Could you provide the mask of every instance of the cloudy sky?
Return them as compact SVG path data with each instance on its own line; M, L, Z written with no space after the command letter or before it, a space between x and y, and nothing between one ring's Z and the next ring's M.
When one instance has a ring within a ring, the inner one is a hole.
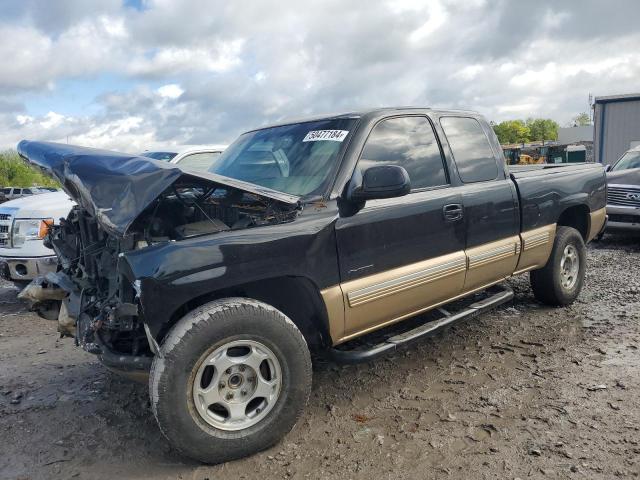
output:
M0 11L0 148L12 147L22 138L59 141L134 152L163 145L227 143L243 130L286 118L388 105L418 105L475 109L494 121L531 116L550 117L563 124L588 107L588 95L640 92L640 4L637 0L513 1L471 0L308 1L120 0L1 0Z

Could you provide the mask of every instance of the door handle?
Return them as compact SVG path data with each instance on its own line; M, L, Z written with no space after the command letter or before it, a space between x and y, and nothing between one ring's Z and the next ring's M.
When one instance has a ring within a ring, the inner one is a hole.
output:
M463 206L460 204L448 204L443 207L443 216L446 221L450 222L457 221L463 218Z

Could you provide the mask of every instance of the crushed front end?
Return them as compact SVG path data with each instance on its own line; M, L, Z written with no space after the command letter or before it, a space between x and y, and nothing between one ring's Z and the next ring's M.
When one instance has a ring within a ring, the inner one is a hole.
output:
M157 340L149 330L145 317L144 275L135 275L127 262L127 254L150 252L155 248L218 233L289 222L296 218L301 208L297 198L215 175L188 173L152 160L83 148L31 142L19 145L21 155L57 178L77 203L66 219L51 227L44 241L45 246L53 249L58 258L57 271L37 280L30 292L41 299L64 296L58 317L60 335L75 337L75 342L89 352L98 355L104 364L119 371L132 372L148 370L157 348Z
M121 253L135 248L135 234L120 238L107 234L88 213L80 207L75 207L67 218L51 230L45 242L53 248L59 259L59 271L46 277L48 281L66 291L68 295L63 301L60 317L60 334L71 334L71 326L75 323L74 340L87 351L101 356L102 360L110 366L126 369L148 368L151 355L135 290L131 281L123 276L118 265Z

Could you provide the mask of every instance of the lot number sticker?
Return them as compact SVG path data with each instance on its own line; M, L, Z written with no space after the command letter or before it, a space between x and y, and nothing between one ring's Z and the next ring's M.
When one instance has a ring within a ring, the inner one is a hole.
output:
M325 141L333 141L342 142L346 137L349 131L341 130L320 130L316 131L309 131L304 138L302 142Z

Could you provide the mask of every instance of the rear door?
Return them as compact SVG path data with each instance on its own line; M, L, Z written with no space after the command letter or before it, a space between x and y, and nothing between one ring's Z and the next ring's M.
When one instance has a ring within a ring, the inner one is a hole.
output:
M412 191L404 197L369 201L353 216L339 218L336 223L336 231L342 290L345 308L344 334L339 341L404 318L441 302L460 293L464 284L466 260L464 253L465 235L463 220L462 198L458 189L452 188L441 150L428 117L415 115L383 119L374 126L365 144L356 167L363 171L375 164L387 165L394 164L406 168L411 181Z
M460 178L464 185L462 196L462 202L464 206L466 227L466 251L468 266L467 276L464 285L464 291L470 291L484 287L509 276L515 271L520 252L518 196L513 183L505 173L504 166L497 162L504 161L490 141L489 133L484 128L490 128L471 116L442 116L439 121L445 135Z

